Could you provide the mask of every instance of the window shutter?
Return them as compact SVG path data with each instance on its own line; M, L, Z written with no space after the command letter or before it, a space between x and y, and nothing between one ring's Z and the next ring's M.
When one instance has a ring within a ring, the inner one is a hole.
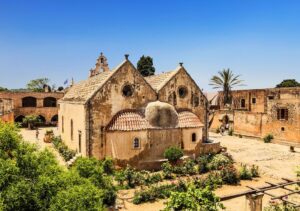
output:
M285 120L288 120L288 109L285 109Z

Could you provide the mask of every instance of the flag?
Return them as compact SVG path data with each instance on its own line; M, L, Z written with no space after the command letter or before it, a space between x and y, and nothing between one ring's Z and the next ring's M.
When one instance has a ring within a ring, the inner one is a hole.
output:
M68 82L68 80L65 80L64 84L65 86Z

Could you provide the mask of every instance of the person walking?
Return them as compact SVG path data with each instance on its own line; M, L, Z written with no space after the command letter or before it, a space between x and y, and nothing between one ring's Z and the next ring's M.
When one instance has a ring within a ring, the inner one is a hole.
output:
M40 129L36 128L36 138L38 141L39 137L39 130Z

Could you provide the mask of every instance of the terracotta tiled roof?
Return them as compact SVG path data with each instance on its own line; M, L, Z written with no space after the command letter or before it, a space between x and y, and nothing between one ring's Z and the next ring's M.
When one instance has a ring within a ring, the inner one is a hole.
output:
M134 131L138 130L155 129L162 129L164 128L157 127L153 127L147 120L142 113L135 111L125 111L116 115L107 127L108 132L109 131ZM178 119L179 117L178 125L174 128L191 128L202 127L204 126L196 115L188 111L183 111L178 113Z
M181 128L189 128L202 127L204 126L196 115L191 112L187 111L183 111L178 113L178 127Z
M172 71L163 73L156 75L145 77L145 79L152 87L154 89L157 91L159 91L179 70L179 69Z
M112 71L102 72L95 76L91 77L72 86L69 90L61 100L64 101L75 101L80 103L84 103L88 100L94 95L94 93L98 91L104 84L126 61L124 61Z
M153 127L149 124L149 123L144 117L143 115L138 112L132 111L125 111L125 112L118 114L117 114L107 128L107 130L112 131L117 131L115 130L124 131L143 130L148 129Z

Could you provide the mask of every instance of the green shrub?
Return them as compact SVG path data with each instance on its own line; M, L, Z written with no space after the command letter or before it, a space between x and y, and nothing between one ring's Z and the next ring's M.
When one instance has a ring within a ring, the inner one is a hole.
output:
M105 159L101 161L104 173L108 174L109 175L113 174L115 170L114 166L114 162L112 158L108 157L105 157Z
M280 203L278 202L274 202L272 200L269 206L264 208L264 211L299 211L299 210L291 205L287 204Z
M166 162L161 165L161 166L163 173L163 177L166 179L172 179L174 178L173 171L173 166L168 162Z
M193 184L190 184L187 191L185 192L172 192L170 197L167 203L167 208L166 206L165 211L182 210L195 210L216 211L220 209L218 208L224 209L224 205L220 203L220 199L213 193L209 187L203 188L205 189L200 189L196 188Z
M218 154L214 156L211 161L208 165L208 168L211 170L219 170L223 167L228 166L226 165L232 164L232 160L231 160L226 156L222 154Z
M227 165L229 166L225 166L223 169L222 168L220 172L222 179L223 183L232 185L237 184L239 183L239 179L238 174L236 168L232 165Z
M252 165L250 169L250 170L252 177L259 177L259 167L255 165Z
M208 165L211 160L213 156L211 155L203 155L199 156L196 160L196 161L198 165L198 169L199 173L205 173L209 171Z
M54 146L58 151L62 157L63 157L65 161L68 161L72 159L76 154L77 153L73 150L70 150L62 141L60 137L53 137L52 140L52 142Z
M243 180L250 180L252 179L252 175L251 172L247 167L247 165L243 164L241 164L241 167L239 171L240 179Z
M167 148L164 153L164 157L167 159L169 160L167 161L174 162L175 162L179 160L183 155L183 153L182 149L178 148L180 147L173 146L168 148Z
M184 160L183 167L183 173L189 175L195 175L197 173L196 164L194 160L189 159L185 161Z
M176 189L176 185L174 184L166 184L168 185L152 186L149 188L148 189L135 192L133 200L134 205L135 204L140 204L146 202L153 201L157 199L164 199L169 197L171 193L171 191L175 191Z
M263 139L265 144L266 143L270 143L274 138L275 137L271 134L266 135Z

